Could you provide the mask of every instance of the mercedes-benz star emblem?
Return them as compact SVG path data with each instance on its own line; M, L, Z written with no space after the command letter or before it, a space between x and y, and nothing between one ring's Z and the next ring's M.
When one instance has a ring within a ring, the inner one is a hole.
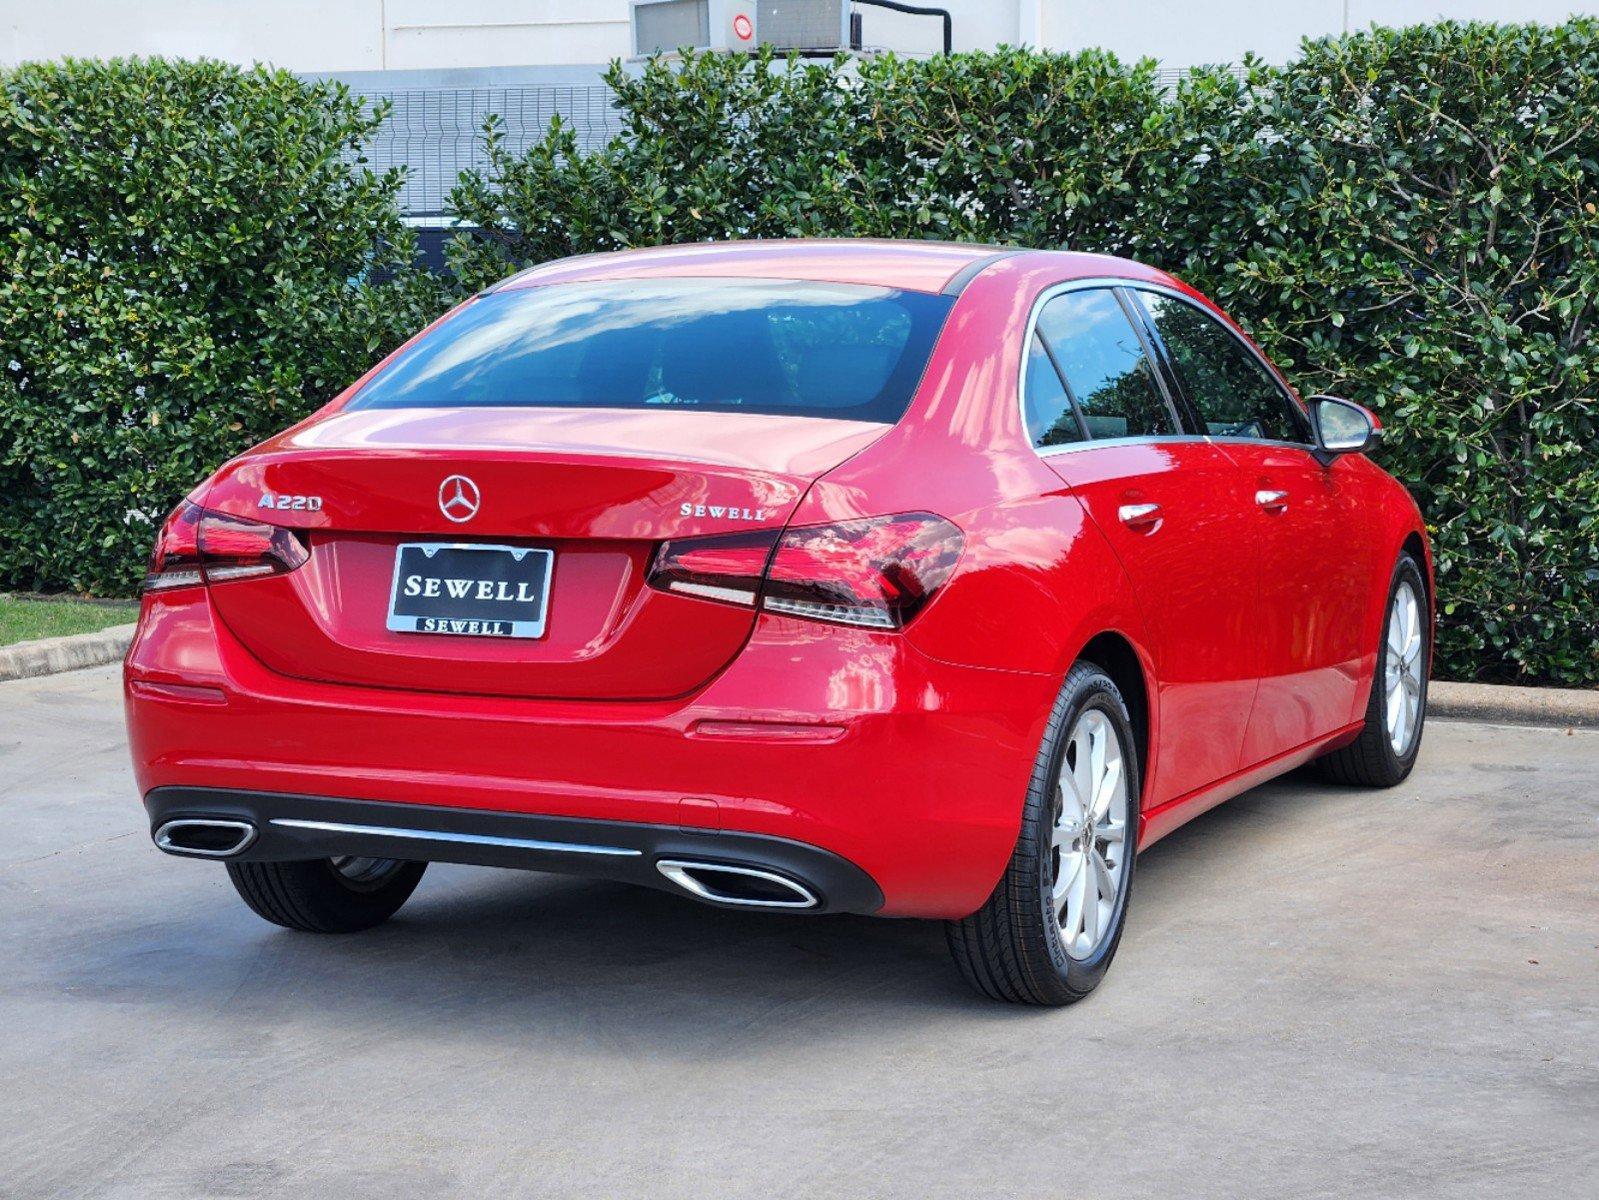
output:
M454 522L460 523L471 519L479 510L481 499L479 488L469 477L457 474L447 477L439 487L438 500L441 511L446 518Z

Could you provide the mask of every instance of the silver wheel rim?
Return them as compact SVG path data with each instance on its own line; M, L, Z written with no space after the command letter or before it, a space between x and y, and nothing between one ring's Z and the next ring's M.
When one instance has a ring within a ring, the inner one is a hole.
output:
M1421 720L1424 659L1423 628L1418 598L1411 582L1401 582L1395 593L1387 623L1384 659L1385 718L1387 734L1394 753L1401 757L1410 749Z
M1080 714L1069 735L1057 786L1051 853L1053 873L1050 899L1063 946L1073 959L1086 959L1095 953L1112 930L1128 853L1128 789L1124 750L1117 729L1102 710L1089 709Z

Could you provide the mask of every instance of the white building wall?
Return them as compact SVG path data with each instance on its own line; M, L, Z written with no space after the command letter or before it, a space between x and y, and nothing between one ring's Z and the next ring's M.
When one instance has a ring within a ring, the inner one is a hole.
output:
M71 56L94 57L145 55L218 58L243 63L259 60L312 69L342 70L371 68L377 64L380 46L379 0L98 0L0 0L0 63Z
M603 63L629 52L628 0L0 0L0 63L68 55L102 57L137 54L214 57L241 63L261 61L305 73Z
M0 0L0 64L36 58L146 54L217 57L243 63L259 60L307 73L597 64L629 55L628 0ZM1362 28L1371 23L1401 24L1440 18L1559 21L1575 11L1599 12L1599 5L1550 0L942 0L954 15L954 39L957 50L1030 43L1063 50L1102 45L1129 59L1150 55L1170 67L1237 59L1250 50L1273 62L1291 58L1300 38ZM940 22L866 7L862 11L868 44L910 52L935 52L940 46Z
M386 69L421 69L600 63L629 54L630 29L628 0L416 0L386 0L388 33Z
M1270 62L1289 60L1302 37L1341 31L1343 25L1345 0L1279 0L1275 3L1256 0L1140 0L1136 3L1091 5L1072 0L1054 0L1046 5L1045 34L1048 44L1065 50L1099 46L1113 51L1125 59L1152 57L1169 67L1184 67L1213 62L1233 62L1251 51Z
M1024 12L1039 10L1047 4L1062 4L1076 0L953 0L906 0L906 2L948 8L953 15L953 44L956 51L986 49L1002 44L1035 44L1022 29ZM908 15L861 5L865 44L870 47L884 47L907 53L936 53L942 48L942 22L935 18Z

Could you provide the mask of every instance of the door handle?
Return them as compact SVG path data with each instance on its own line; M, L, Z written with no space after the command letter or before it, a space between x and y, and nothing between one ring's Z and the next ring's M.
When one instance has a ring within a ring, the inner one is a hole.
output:
M1288 492L1283 490L1262 489L1255 492L1255 501L1257 505L1267 512L1275 513L1284 511L1288 505Z
M1163 521L1161 506L1157 503L1122 504L1118 510L1118 517L1120 521L1134 531L1142 533L1153 533Z

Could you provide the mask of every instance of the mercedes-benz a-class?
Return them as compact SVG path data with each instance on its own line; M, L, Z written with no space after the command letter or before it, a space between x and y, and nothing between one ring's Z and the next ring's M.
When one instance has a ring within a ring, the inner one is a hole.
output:
M302 931L356 931L395 913L433 860L576 873L665 888L717 906L943 919L958 966L986 994L1054 1005L1083 997L1102 978L1123 929L1138 850L1224 799L1313 759L1348 783L1391 786L1411 770L1422 735L1433 603L1428 543L1415 504L1366 454L1379 430L1368 410L1327 396L1305 402L1238 328L1202 296L1160 271L1110 257L925 243L783 242L691 246L583 257L526 270L458 307L308 419L226 464L177 507L160 532L125 676L135 770L157 846L224 863L243 900L265 919Z

